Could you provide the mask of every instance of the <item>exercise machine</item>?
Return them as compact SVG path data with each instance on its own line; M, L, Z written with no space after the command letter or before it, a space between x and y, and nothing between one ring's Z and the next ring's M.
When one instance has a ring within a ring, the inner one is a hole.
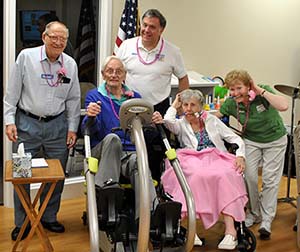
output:
M100 208L97 203L95 180L94 176L97 171L97 166L96 162L91 156L89 132L89 125L93 124L93 119L90 119L84 132L85 155L84 164L84 173L86 178L87 190L87 215L90 237L90 246L92 252L98 252L101 246L106 242L99 239L99 229L104 229L108 228L110 233L115 230L120 231L118 234L110 235L112 245L111 251L123 252L128 251L135 251L144 252L149 251L149 242L152 236L155 241L163 242L163 245L158 248L153 248L153 251L180 252L192 250L193 246L196 228L196 220L194 202L191 192L180 168L177 168L177 175L185 195L188 208L188 224L187 235L181 244L178 239L182 233L179 220L180 216L181 208L176 202L166 202L159 204L153 215L153 220L151 224L149 185L148 179L143 179L149 177L149 169L147 151L143 133L143 126L151 124L151 120L153 112L153 106L142 99L130 99L122 104L119 114L120 118L120 125L122 129L130 134L132 142L135 143L136 149L140 182L140 209L138 226L137 241L131 240L127 231L122 231L123 227L130 226L131 221L127 222L128 217L123 211L121 203L123 195L119 189L115 191L107 191L106 196L103 196L103 201L99 202ZM122 237L127 241L129 237L129 243L122 242ZM100 204L106 202L103 208ZM171 211L174 215L168 215Z

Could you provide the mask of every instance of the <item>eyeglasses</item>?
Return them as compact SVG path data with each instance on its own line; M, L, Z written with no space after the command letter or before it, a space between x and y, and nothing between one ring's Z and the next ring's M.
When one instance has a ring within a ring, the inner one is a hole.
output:
M58 42L58 40L59 40L64 43L68 40L68 38L62 37L51 35L50 35L46 33L46 34L50 39L52 42Z
M109 75L117 74L115 75L120 76L124 73L124 70L120 69L115 69L109 68L105 70L105 73Z

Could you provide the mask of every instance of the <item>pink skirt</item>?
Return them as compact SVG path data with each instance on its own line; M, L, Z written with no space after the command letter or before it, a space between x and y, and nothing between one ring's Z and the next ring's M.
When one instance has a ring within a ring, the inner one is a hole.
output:
M235 170L234 163L236 157L230 153L222 152L215 148L208 148L201 151L197 151L190 149L178 149L177 156L180 162L183 172L190 187L194 198L197 218L201 219L205 228L208 229L218 221L220 213L226 214L231 216L238 222L245 220L245 213L244 208L248 200L244 181L242 175ZM165 191L172 195L174 200L182 203L182 216L187 216L187 209L184 196L174 171L170 164L169 160L166 160L166 170L161 179Z

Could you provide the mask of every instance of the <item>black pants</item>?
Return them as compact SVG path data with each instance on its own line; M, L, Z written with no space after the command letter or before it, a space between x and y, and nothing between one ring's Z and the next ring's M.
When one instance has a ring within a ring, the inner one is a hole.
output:
M147 148L148 158L149 167L151 171L152 178L158 181L160 181L161 174L162 170L162 162L165 156L164 152L165 154L166 149L162 140L162 138L159 132L156 128L152 128L150 129L146 129L144 132L145 140ZM167 98L160 103L154 106L154 111L156 111L160 112L163 117L170 105L169 100L169 98ZM164 128L167 136L169 140L170 132L166 129Z
M154 106L154 111L156 111L160 112L161 115L164 116L166 112L170 105L169 98L168 96L166 99L159 103L155 105Z

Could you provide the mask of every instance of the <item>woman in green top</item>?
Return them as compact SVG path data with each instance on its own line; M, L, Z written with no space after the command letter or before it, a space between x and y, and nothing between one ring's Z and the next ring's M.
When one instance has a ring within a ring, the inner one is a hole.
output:
M249 227L256 223L261 223L259 228L260 238L265 240L270 239L271 231L271 224L276 214L278 189L284 166L284 158L287 142L286 130L281 117L278 111L286 111L288 108L288 101L282 96L276 94L270 86L264 85L256 85L248 73L243 70L233 70L226 75L225 84L229 91L231 97L224 102L217 114L218 117L227 116L234 116L240 124L240 132L245 142L246 152L246 161L245 178L249 196L249 201L250 205L245 222L246 226ZM263 186L260 193L258 189L258 169L260 162L262 165L262 181Z

